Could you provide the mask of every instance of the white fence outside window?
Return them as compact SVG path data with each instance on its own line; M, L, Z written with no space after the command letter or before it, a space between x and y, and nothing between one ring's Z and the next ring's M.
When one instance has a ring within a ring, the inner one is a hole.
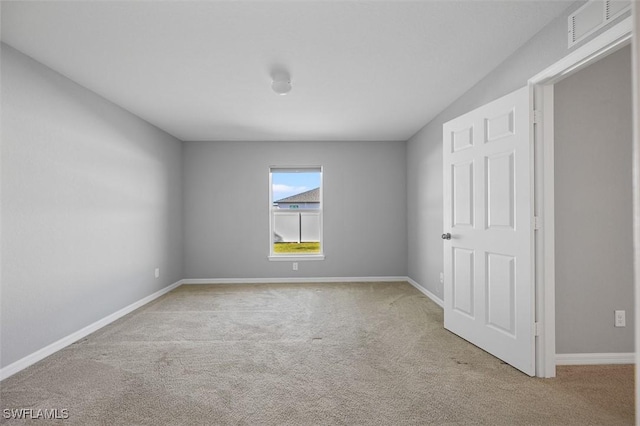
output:
M273 222L274 242L295 242L299 243L306 242L320 242L320 212L316 211L298 211L294 212L288 211L276 211L273 211Z

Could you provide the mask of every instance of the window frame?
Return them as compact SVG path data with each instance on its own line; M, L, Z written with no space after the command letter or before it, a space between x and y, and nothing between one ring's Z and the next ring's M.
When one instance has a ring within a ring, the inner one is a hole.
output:
M324 234L323 230L324 208L324 201L323 197L324 187L324 171L323 166L316 165L298 166L269 166L268 193L269 235L269 250L268 261L316 261L325 259L324 248ZM301 208L295 209L296 212L315 212L319 213L319 234L320 252L318 253L298 254L279 253L274 253L274 225L275 217L274 212L278 210L274 207L273 190L273 173L278 171L285 172L288 170L295 171L302 171L306 170L320 173L320 207L317 209Z

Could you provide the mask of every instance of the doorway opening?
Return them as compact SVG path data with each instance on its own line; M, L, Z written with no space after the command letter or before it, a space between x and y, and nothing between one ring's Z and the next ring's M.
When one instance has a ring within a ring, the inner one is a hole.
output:
M565 195L556 185L556 173L561 174L555 166L556 157L555 142L556 130L554 108L554 86L563 80L621 49L629 44L632 32L631 18L627 18L612 28L529 80L530 88L533 95L534 123L533 134L535 157L535 214L541 224L541 229L536 234L536 320L540 325L540 335L537 340L536 351L536 375L542 377L554 377L556 364L556 328L557 320L565 320L562 313L556 317L556 279L558 270L562 270L567 265L557 265L557 261L565 262L567 254L565 240L558 245L557 237L566 235L566 229L559 231L558 226L567 222L565 217L556 221L556 212L564 206L566 199L558 200L556 188L561 196ZM613 310L606 326L612 327L614 319ZM631 234L632 222L629 214L628 233ZM608 359L609 362L622 362L623 360ZM575 253L576 259L580 259L580 253ZM628 283L633 289L633 279ZM601 356L612 355L601 352ZM584 233L588 233L590 229L584 229ZM585 154L580 151L575 155ZM594 222L591 227L599 225ZM629 142L629 153L632 146ZM556 254L556 246L560 250Z

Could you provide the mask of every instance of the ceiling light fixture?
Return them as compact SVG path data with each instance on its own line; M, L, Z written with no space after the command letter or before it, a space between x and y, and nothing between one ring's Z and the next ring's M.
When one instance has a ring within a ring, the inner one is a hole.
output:
M274 92L280 95L285 95L292 90L291 79L287 73L282 72L273 76L272 85L271 85Z

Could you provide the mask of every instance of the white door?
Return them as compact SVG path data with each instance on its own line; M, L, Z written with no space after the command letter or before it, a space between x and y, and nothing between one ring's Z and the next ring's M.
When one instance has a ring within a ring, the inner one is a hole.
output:
M533 213L532 146L530 135L529 89L525 87L444 124L443 128L444 184L444 322L445 328L528 374L535 375L533 248Z

